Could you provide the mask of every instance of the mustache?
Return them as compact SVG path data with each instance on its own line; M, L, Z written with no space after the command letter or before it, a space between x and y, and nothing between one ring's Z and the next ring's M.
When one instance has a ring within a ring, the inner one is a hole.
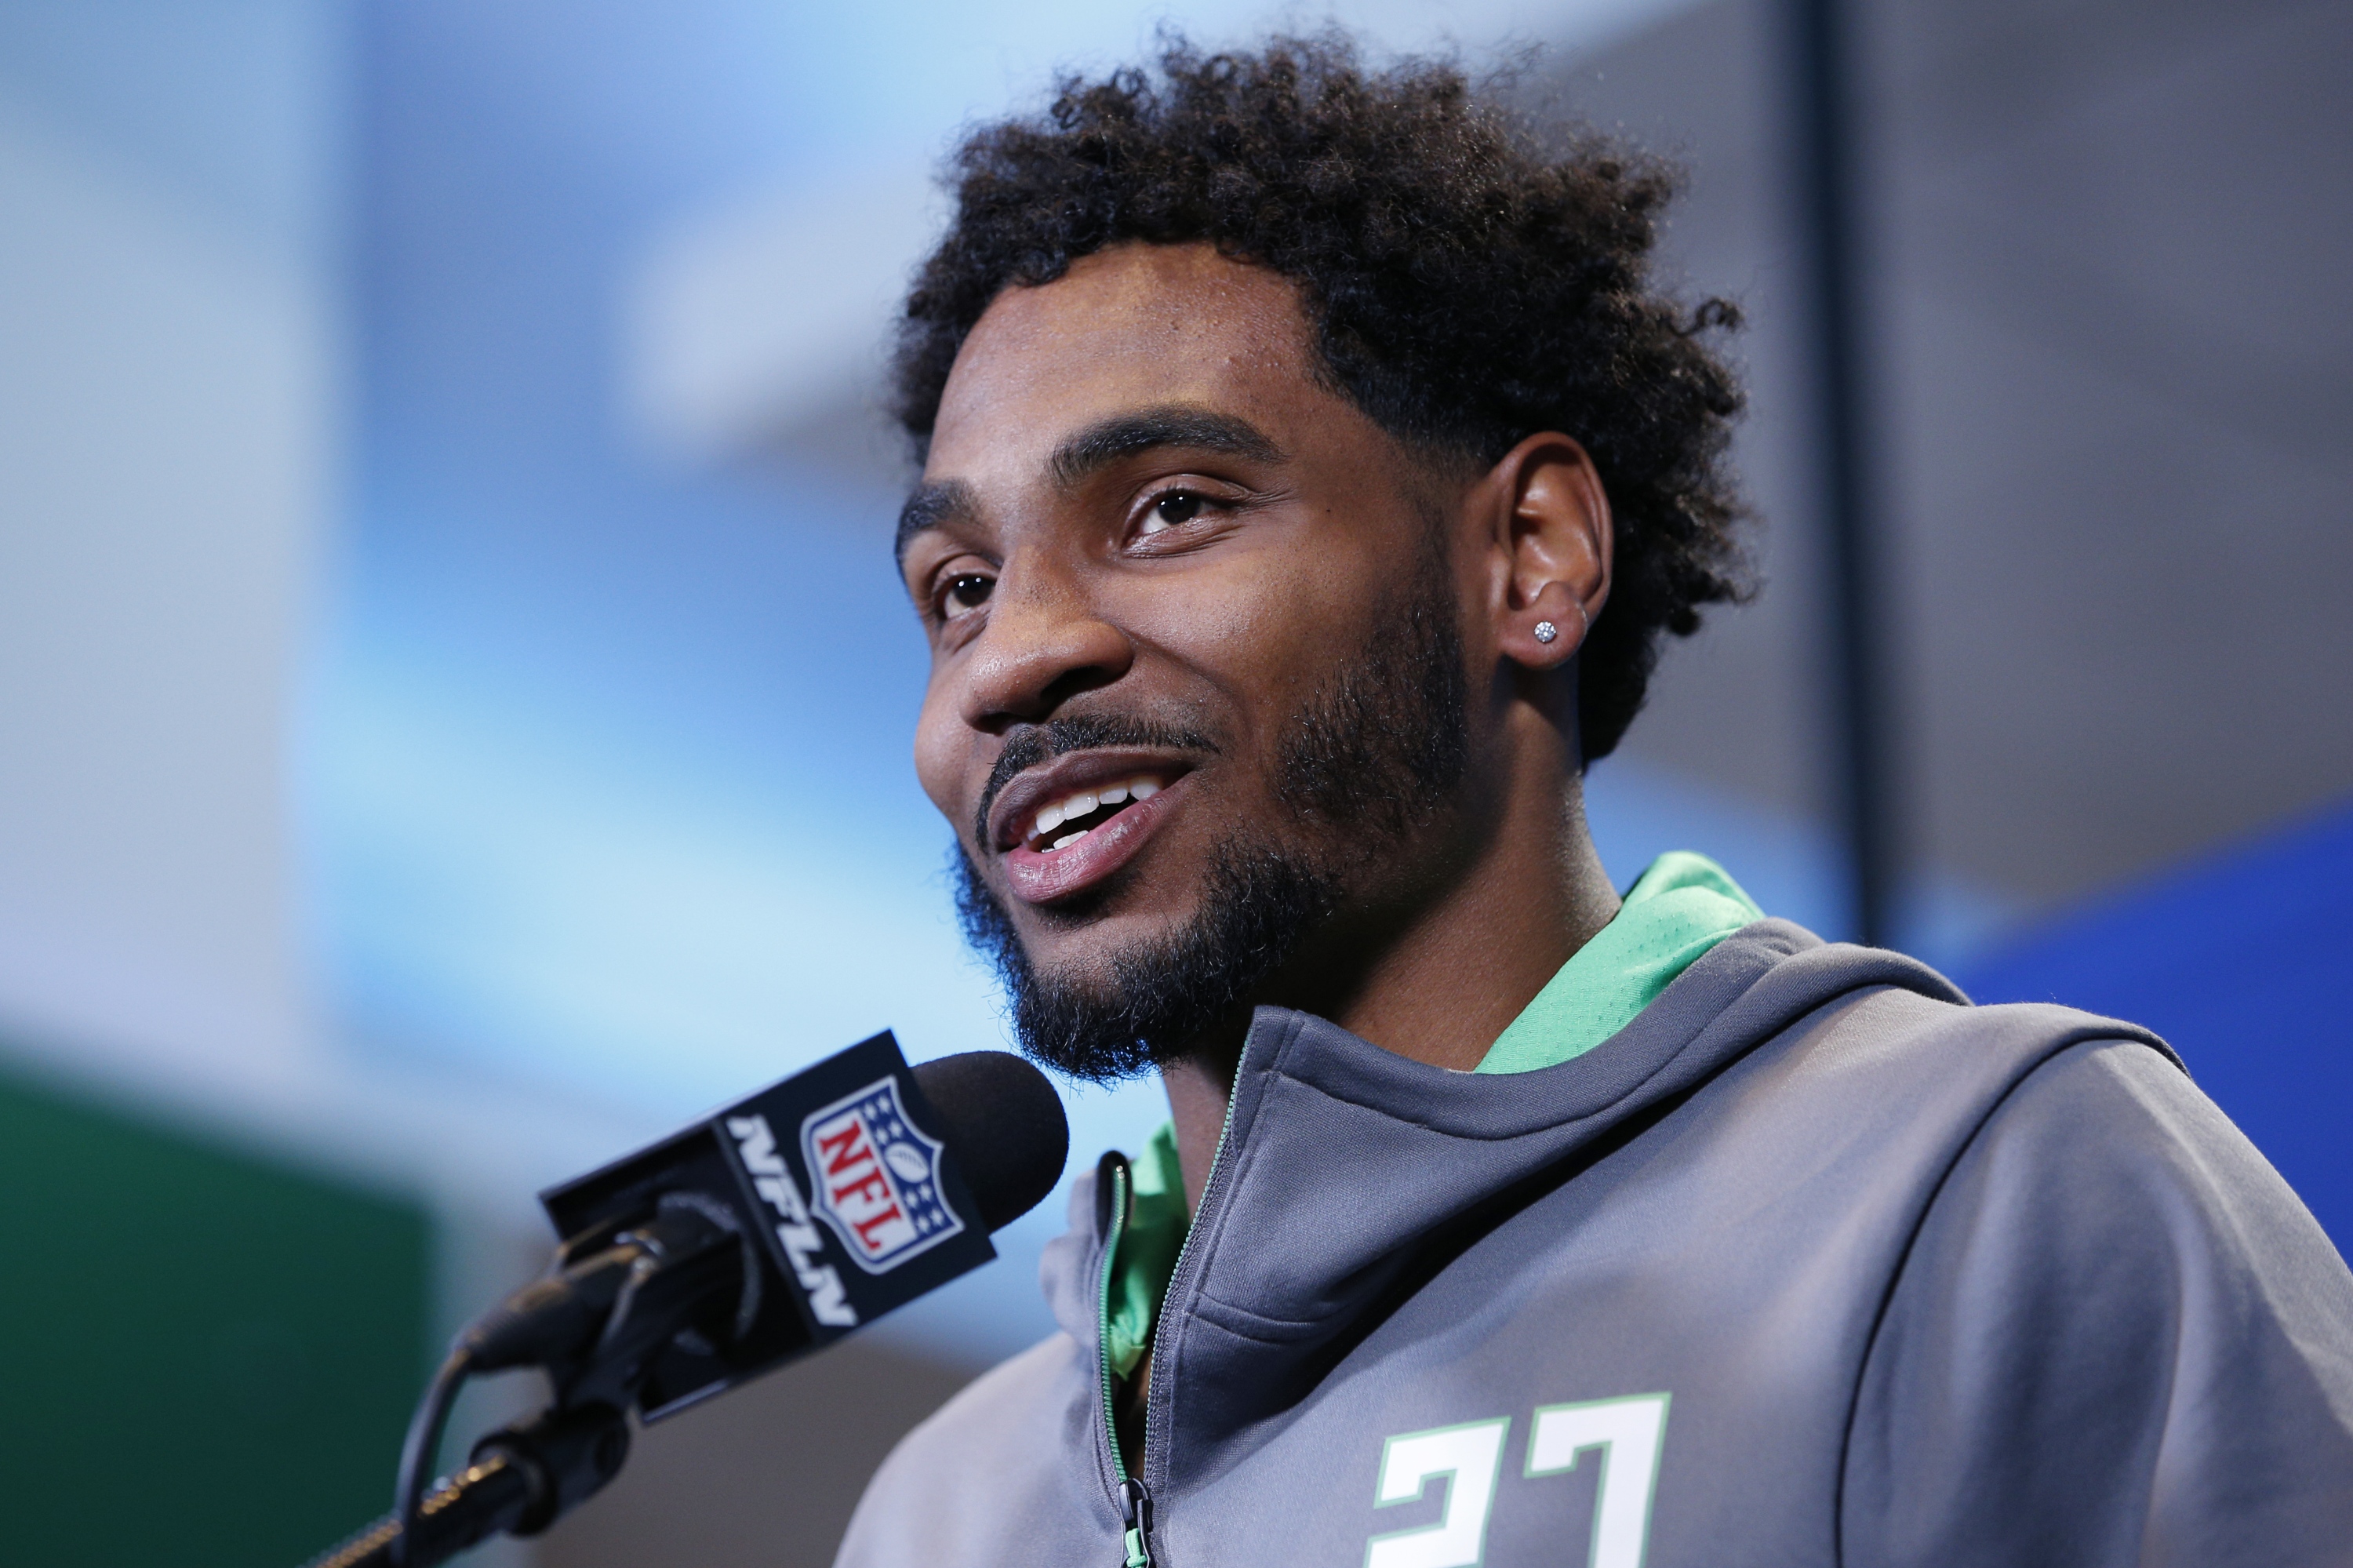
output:
M979 799L973 820L972 842L987 842L987 821L993 803L1007 784L1024 770L1055 758L1082 750L1117 747L1145 747L1219 754L1219 748L1205 733L1188 726L1125 715L1091 714L1053 718L1043 724L1022 724L1011 727Z

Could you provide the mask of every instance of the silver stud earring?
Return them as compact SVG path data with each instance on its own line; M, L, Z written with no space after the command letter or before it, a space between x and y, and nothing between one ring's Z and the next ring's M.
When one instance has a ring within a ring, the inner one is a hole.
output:
M1558 628L1549 620L1541 620L1535 624L1532 633L1540 644L1550 644L1558 637Z

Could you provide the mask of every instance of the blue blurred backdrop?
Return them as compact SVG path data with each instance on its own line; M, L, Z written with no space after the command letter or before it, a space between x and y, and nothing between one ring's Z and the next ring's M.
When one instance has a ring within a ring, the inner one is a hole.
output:
M1588 779L1594 832L1621 884L1671 847L1715 854L1772 911L1846 936L1825 595L1779 0L1373 0L1288 9L1254 1L626 5L617 0L8 0L0 22L0 1113L27 1250L101 1236L57 1285L0 1303L0 1327L50 1351L19 1389L0 1485L29 1563L289 1560L376 1507L408 1389L441 1334L545 1259L531 1193L885 1025L919 1057L1003 1042L993 981L961 948L942 873L949 842L908 763L924 662L887 546L907 469L876 405L891 307L943 213L931 175L963 125L1042 101L1056 71L1136 58L1171 25L1210 45L1337 16L1376 48L1452 48L1511 93L1678 156L1691 175L1662 243L1670 282L1740 301L1751 407L1735 454L1757 502L1766 594L1670 652L1628 745ZM1989 1001L2049 997L2155 1026L2344 1242L2353 1237L2353 1035L2334 1001L2353 974L2353 616L2352 315L2327 308L2353 240L2353 13L2321 0L2205 7L1853 0L1866 330L1905 945ZM975 1369L1046 1331L1033 1273L1055 1202L1001 1238L1006 1258L835 1356L649 1435L622 1486L536 1550L546 1567L824 1561L858 1481L892 1438ZM1150 1083L1069 1090L1079 1160L1145 1137L1166 1106ZM256 1454L294 1464L310 1510L248 1520L223 1503ZM142 1515L86 1487L129 1422L168 1506ZM814 1400L853 1414L821 1435L790 1417Z

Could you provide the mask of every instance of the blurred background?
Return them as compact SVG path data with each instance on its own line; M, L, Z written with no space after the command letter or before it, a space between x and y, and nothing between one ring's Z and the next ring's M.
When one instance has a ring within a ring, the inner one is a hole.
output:
M1338 16L1376 46L1527 61L1514 90L1683 159L1692 181L1666 239L1671 277L1742 302L1752 405L1738 459L1765 518L1766 595L1669 654L1650 712L1589 782L1596 834L1621 884L1667 847L1714 853L1770 909L1840 937L1872 928L1946 968L1981 1000L2053 998L2156 1026L2333 1230L2353 1239L2353 1033L2335 996L2353 976L2353 325L2342 288L2353 232L2353 12L2326 0L1852 0L1846 31L1852 484L1831 483L1805 73L1781 0L1370 0L1326 13L1236 1L975 0L815 7L782 0L0 0L0 1329L17 1350L0 1418L0 1507L23 1564L292 1563L380 1510L417 1381L450 1329L545 1260L533 1192L886 1025L916 1058L1002 1042L992 981L961 952L941 871L948 843L907 761L923 661L887 551L906 469L873 407L893 297L944 210L929 177L961 124L1041 101L1054 69L1134 59L1168 20L1210 45ZM1054 1201L998 1240L1006 1259L837 1351L645 1436L624 1480L534 1545L486 1548L483 1563L824 1563L865 1475L896 1435L981 1367L1049 1330L1033 1277ZM1076 1160L1141 1139L1166 1111L1152 1084L1071 1092ZM1851 643L1836 587L1859 561L1876 614ZM483 1423L531 1391L493 1386L459 1422ZM1857 830L1858 756L1879 826ZM1857 668L1875 716L1854 747Z

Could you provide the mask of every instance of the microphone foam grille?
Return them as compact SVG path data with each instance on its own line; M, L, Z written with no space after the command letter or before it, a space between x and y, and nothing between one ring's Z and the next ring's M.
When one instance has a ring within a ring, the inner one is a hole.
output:
M1060 1098L1042 1072L1026 1059L1008 1052L977 1050L915 1065L913 1074L942 1125L938 1130L955 1154L958 1167L989 1231L997 1231L1037 1205L1059 1181L1069 1150L1069 1129Z

